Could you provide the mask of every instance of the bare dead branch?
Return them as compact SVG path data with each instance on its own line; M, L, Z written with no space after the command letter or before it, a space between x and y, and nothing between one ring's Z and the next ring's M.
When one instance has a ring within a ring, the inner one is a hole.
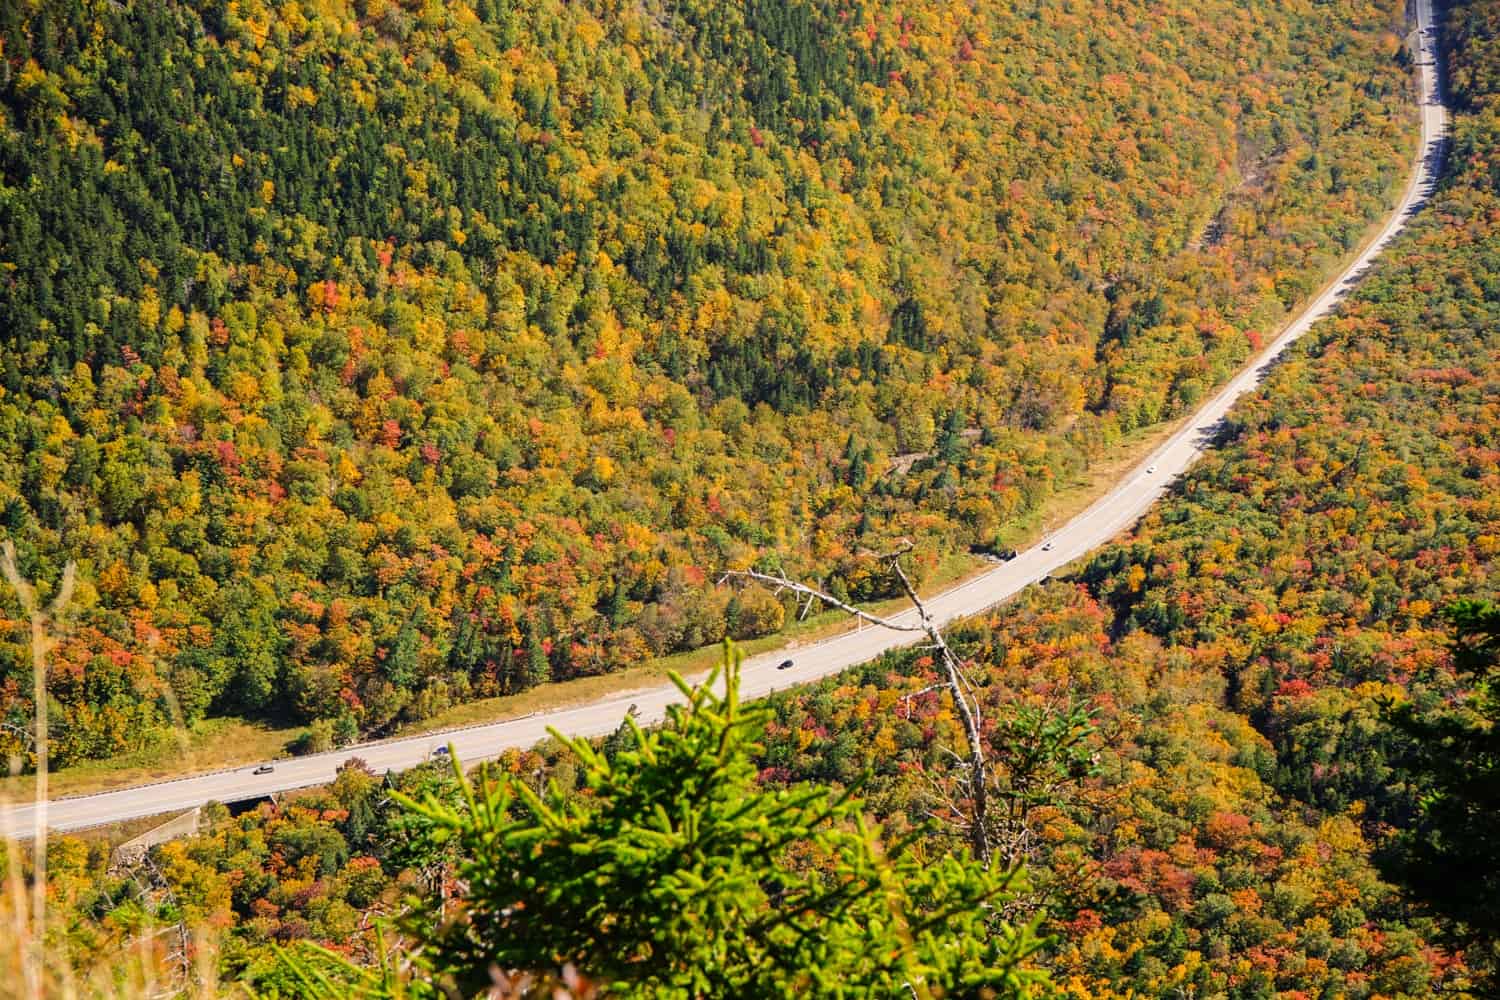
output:
M75 588L76 564L73 560L69 560L65 565L58 592L48 610L49 617L55 622L61 617L71 600Z
M908 538L903 538L894 549L879 553L869 549L861 549L859 555L871 558L883 563L887 563L911 552L915 547L914 543Z
M0 722L0 730L14 734L17 738L22 740L29 746L34 746L34 733L30 729L4 722Z
M734 579L749 579L774 586L777 593L788 591L810 600L816 599L872 623L895 631L925 633L945 673L944 684L958 709L969 753L963 765L973 814L968 824L970 848L974 857L986 866L991 862L992 852L988 831L988 778L979 702L960 660L952 651L901 565L900 558L912 550L910 541L904 541L896 550L876 556L884 561L900 583L918 618L918 624L908 625L869 613L820 590L792 580L783 574L769 574L751 569L726 572L721 579L721 583Z
M935 691L944 690L946 685L938 684L930 685L920 690L903 695L900 700L906 711L905 717L909 722L911 705L912 701L921 696Z
M990 861L991 851L988 835L988 780L979 703L960 660L952 651L915 589L896 555L891 557L889 564L919 616L923 628L938 651L951 695L959 712L968 745L970 770L968 780L973 812L971 827L971 849L976 858L987 865Z
M721 584L736 579L750 579L776 587L776 593L786 590L802 596L815 599L874 624L896 631L909 632L923 632L923 627L919 625L903 625L885 617L874 615L858 607L839 600L824 592L792 580L782 575L769 574L754 570L735 570L724 573L720 580Z

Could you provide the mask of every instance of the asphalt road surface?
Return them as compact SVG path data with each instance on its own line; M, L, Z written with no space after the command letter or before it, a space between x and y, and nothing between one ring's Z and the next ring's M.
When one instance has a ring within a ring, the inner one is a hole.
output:
M1419 0L1422 145L1410 184L1379 235L1315 301L1252 364L1231 381L1158 450L1122 477L1112 491L1039 545L927 601L930 613L943 623L982 612L1111 539L1132 525L1207 446L1221 420L1240 396L1256 387L1277 356L1331 310L1423 203L1435 182L1448 123L1439 87L1430 0ZM546 737L549 726L572 736L598 736L613 731L633 703L643 724L663 718L667 705L681 698L674 687L664 685L576 707L441 733L360 745L321 755L277 761L269 774L254 775L254 765L50 802L41 807L0 808L0 836L28 838L39 828L64 831L191 808L206 802L243 800L330 782L341 762L358 755L378 772L406 769L428 759L435 748L451 743L465 763L495 757L505 749L530 747ZM833 674L916 640L919 635L868 625L819 643L780 650L746 660L742 674L742 696L753 697ZM910 610L895 618L910 625L916 617ZM778 671L777 664L791 657L794 667Z

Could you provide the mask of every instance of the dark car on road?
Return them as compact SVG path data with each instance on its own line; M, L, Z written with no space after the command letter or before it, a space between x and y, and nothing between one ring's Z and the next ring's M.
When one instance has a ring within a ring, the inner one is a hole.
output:
M254 769L252 773L255 775L259 775L271 773L274 771L274 767L269 764L262 764Z
M782 670L790 669L794 665L794 661L791 659L787 659L778 664L777 669Z

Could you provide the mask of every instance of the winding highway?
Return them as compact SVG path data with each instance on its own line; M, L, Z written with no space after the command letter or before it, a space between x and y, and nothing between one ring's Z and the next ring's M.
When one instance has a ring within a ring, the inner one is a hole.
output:
M1431 0L1415 0L1420 44L1421 145L1409 184L1379 234L1261 355L1204 405L1174 435L1131 471L1105 496L1037 546L927 601L929 611L942 624L982 612L1113 538L1133 524L1201 454L1237 398L1257 386L1280 353L1331 312L1374 259L1404 227L1426 199L1435 184L1448 125L1437 72ZM549 727L574 736L598 736L614 730L633 703L642 722L658 721L680 696L674 686L662 686L506 721L434 734L364 744L329 753L275 762L270 773L253 774L254 765L15 808L0 807L0 837L27 838L42 829L65 831L192 808L209 801L239 801L330 782L341 762L358 755L377 771L406 769L429 759L434 748L449 743L466 763L492 758L507 749L529 747L546 737ZM749 698L830 675L917 640L917 634L868 626L824 641L746 659L742 673L742 694ZM903 624L915 623L914 611L895 616ZM778 671L778 664L792 656L794 667Z

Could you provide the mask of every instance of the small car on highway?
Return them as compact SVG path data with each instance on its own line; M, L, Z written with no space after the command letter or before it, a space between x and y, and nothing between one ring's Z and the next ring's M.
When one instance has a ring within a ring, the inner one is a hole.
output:
M787 659L778 664L777 669L780 670L785 670L793 667L794 663L793 659Z
M253 769L252 774L257 775L268 774L274 772L274 767L269 764L263 764Z

